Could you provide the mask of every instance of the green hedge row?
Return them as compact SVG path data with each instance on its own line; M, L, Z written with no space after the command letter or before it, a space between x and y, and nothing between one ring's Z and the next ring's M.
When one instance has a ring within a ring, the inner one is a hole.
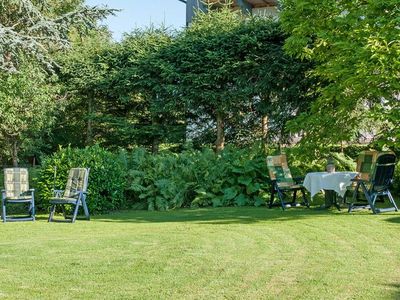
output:
M39 208L46 209L54 187L62 189L66 182L68 171L71 167L90 167L88 204L91 213L100 213L125 208L131 208L155 210L165 210L183 207L227 206L264 205L268 199L270 188L267 169L265 161L266 155L264 150L258 146L243 148L229 147L219 154L215 154L212 150L206 149L202 151L194 150L187 150L180 153L163 152L157 155L151 154L139 148L129 153L122 151L118 153L113 153L96 146L79 149L65 148L44 159L42 166L38 173L36 187L39 192L37 204ZM308 155L301 149L293 148L287 151L288 159L293 176L304 176L307 172L324 170L326 162L326 156ZM336 170L355 170L354 159L342 153L331 153L336 162ZM400 165L397 166L393 191L400 196ZM54 167L58 168L56 179L54 181ZM279 151L272 149L268 153L275 154Z

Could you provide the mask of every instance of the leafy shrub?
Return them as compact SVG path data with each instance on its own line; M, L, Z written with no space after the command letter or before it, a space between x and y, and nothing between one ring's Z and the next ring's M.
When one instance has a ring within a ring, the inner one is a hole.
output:
M99 145L91 146L83 149L66 148L62 148L57 152L43 160L36 184L39 192L39 197L37 204L39 208L47 208L49 199L53 196L53 188L64 190L70 168L77 167L81 167L90 168L87 200L89 209L91 213L98 213L122 208L126 206L124 194L126 179L126 166L123 160L124 156L115 154L103 149ZM56 178L54 178L55 170L56 166Z
M229 148L217 155L210 148L202 151L187 150L179 154L165 152L156 156L150 155L140 148L134 151L129 162L129 169L128 190L135 201L144 204L149 210L164 210L181 207L226 206L260 205L265 202L267 185L267 173L264 153L256 148L252 149L245 149Z

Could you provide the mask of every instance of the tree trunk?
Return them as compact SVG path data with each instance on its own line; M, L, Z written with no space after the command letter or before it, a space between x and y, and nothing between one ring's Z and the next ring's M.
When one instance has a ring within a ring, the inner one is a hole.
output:
M217 138L215 144L216 148L216 152L218 152L224 149L225 142L225 138L224 123L223 114L219 112L218 111L216 116L217 126Z
M13 140L12 147L12 159L13 167L18 167L18 147L16 139L14 142Z
M269 130L268 124L268 120L269 120L268 116L264 115L262 118L261 123L262 121L262 141L265 151L267 148L267 144L268 128Z
M152 141L152 149L151 147L152 154L157 154L159 151L159 139L158 137L154 137Z

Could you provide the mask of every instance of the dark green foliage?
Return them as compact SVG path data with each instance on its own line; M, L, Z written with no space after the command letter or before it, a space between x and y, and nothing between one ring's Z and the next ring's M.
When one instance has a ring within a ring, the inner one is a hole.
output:
M121 156L110 152L103 149L97 145L91 147L87 147L83 149L66 148L62 148L51 156L45 158L42 163L42 167L38 176L37 186L39 193L39 197L37 204L39 208L44 208L48 206L48 201L52 194L53 188L60 189L64 189L68 175L69 169L73 167L81 167L90 168L88 191L88 206L91 213L97 213L124 208L127 204L124 196L126 167ZM57 171L56 181L54 183L54 170L55 166Z
M244 148L228 147L217 155L210 149L205 149L201 151L191 150L186 150L179 154L164 151L156 156L141 148L136 149L128 154L124 152L114 154L96 146L81 149L65 148L60 150L53 155L44 159L42 167L38 173L34 187L39 191L37 203L40 209L46 208L54 185L54 166L57 166L56 188L63 188L66 182L67 173L70 168L79 166L91 168L89 182L89 193L88 202L91 213L101 212L130 207L138 209L163 210L185 207L254 206L264 205L269 196L270 184L265 160L266 155L258 145ZM309 172L324 171L326 166L327 154L306 153L303 148L293 148L285 150L293 177L303 177ZM351 157L343 153L331 152L330 156L334 157L336 170L355 170L355 160L358 154ZM399 195L400 187L400 165L398 164L395 177L393 192ZM280 151L269 149L268 154L276 154ZM37 176L32 172L32 179Z
M232 144L251 143L255 140L267 135L281 137L284 132L283 128L287 121L308 108L309 99L313 85L305 75L311 64L290 57L284 53L283 48L285 37L279 22L266 18L249 18L237 12L233 12L226 7L221 10L198 14L194 22L168 46L160 49L160 55L166 64L158 67L167 82L181 97L171 99L174 104L178 102L186 109L190 137L195 139L195 143L202 145L213 143L217 137L216 147L223 147L224 138ZM261 133L261 121L262 117L268 117L268 129Z
M164 210L181 207L226 206L262 205L265 201L267 186L267 174L265 160L265 155L256 147L252 149L245 149L229 148L217 155L209 149L201 151L187 150L180 154L164 153L156 156L151 155L140 149L133 152L129 163L130 167L128 183L128 189L135 202L143 203L149 210Z

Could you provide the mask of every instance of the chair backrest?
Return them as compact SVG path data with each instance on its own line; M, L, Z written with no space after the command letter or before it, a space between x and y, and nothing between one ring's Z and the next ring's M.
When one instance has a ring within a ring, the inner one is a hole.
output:
M87 190L89 174L90 169L84 168L73 168L71 169L70 169L66 187L64 191L64 197L69 198L76 198L77 196L77 191L81 191L86 192Z
M286 155L282 154L283 155L269 156L267 158L267 167L269 171L269 176L271 180L276 180L277 183L279 187L293 185L294 183L289 167L288 167Z
M18 197L23 193L29 190L29 179L28 170L25 168L4 168L4 184L6 196L7 198Z
M361 152L357 159L357 165L356 170L359 174L360 179L367 181L371 181L375 168L376 162L379 152L374 150L368 150L370 151L365 151Z
M381 190L389 188L392 182L394 175L395 168L396 162L396 155L392 152L382 152L378 154L373 175L371 179L372 185L370 190Z

